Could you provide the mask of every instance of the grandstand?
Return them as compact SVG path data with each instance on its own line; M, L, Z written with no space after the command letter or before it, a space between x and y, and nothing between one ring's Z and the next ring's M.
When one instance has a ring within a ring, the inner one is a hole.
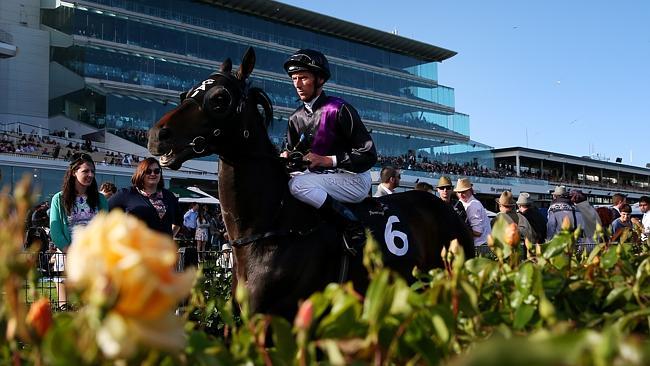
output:
M298 48L319 48L329 57L332 73L325 92L344 97L360 112L383 158L372 174L376 182L380 165L390 163L405 168L402 181L407 188L419 179L434 182L442 174L472 177L480 197L490 200L504 190L531 192L541 204L549 198L547 192L557 184L572 185L592 193L594 203L604 203L614 191L624 191L634 198L648 190L648 169L644 169L519 148L493 150L470 137L470 117L457 109L454 88L439 83L439 64L457 54L453 51L270 0L227 1L223 0L81 0L77 1L3 0L0 15L0 53L7 49L0 72L0 131L5 131L0 149L1 183L12 185L25 173L32 175L45 197L58 189L68 155L92 141L92 155L97 163L98 181L109 180L121 187L127 186L135 163L146 155L147 130L165 113L178 104L180 94L218 68L225 57L234 57L234 64L248 46L256 47L257 63L251 82L266 91L274 103L274 122L269 132L275 145L283 146L287 118L298 104L291 83L281 66L284 58ZM181 172L165 172L166 179L173 178L181 185L194 185L213 193L217 167L216 156L187 162Z

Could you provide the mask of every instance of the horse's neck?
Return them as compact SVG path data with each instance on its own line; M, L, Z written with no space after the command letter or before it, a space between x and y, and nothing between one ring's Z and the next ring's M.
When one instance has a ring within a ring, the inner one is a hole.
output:
M221 158L219 173L219 195L225 224L231 240L261 233L272 229L273 223L279 213L281 202L287 191L287 179L278 162L270 158L276 154L269 143L267 147L264 143L259 152L249 151L241 153L251 157L238 158L234 160Z

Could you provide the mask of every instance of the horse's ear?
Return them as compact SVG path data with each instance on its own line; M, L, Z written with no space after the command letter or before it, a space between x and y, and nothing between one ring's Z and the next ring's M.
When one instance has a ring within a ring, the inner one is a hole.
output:
M248 48L244 55L239 69L237 75L240 80L245 80L252 72L254 68L256 59L255 53L252 47L248 47Z
M224 60L224 61L221 65L220 71L226 73L230 73L232 69L232 62L230 58L228 58Z

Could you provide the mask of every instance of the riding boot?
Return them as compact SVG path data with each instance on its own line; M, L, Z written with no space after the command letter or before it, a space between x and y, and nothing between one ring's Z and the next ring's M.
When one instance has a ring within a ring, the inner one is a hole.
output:
M361 252L366 240L365 230L362 224L351 210L339 202L328 195L325 202L319 209L320 214L328 221L334 224L338 230L342 232L344 241L345 250L350 254L354 256Z

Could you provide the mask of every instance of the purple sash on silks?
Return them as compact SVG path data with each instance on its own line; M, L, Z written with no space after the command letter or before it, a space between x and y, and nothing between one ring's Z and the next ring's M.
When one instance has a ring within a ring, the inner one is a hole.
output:
M337 115L344 103L342 99L334 97L328 97L327 102L320 108L321 110L320 122L319 127L314 137L311 147L311 151L316 154L324 156L332 154L330 149L336 137L336 121Z

